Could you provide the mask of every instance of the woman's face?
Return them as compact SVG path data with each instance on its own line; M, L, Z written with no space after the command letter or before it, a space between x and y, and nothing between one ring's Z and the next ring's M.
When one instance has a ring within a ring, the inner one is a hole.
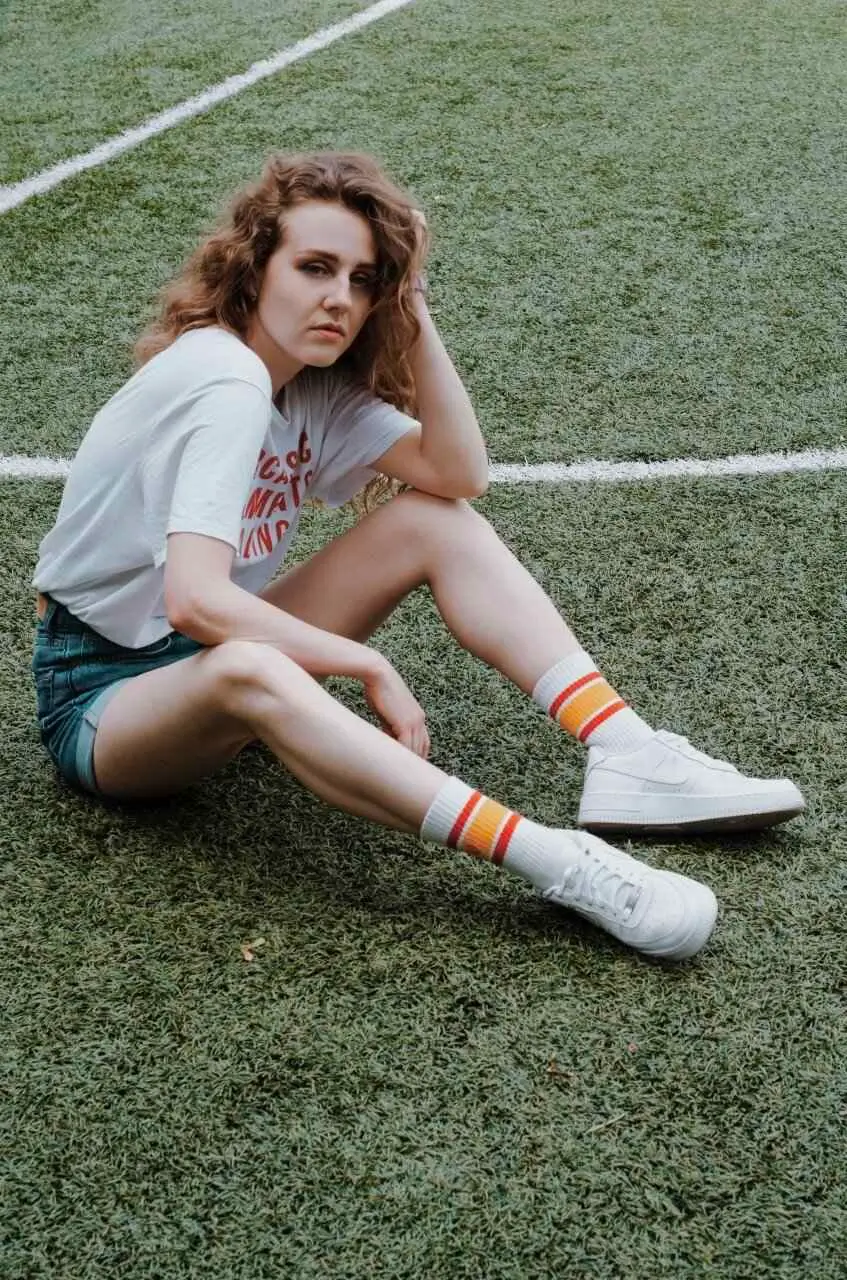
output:
M372 232L365 218L342 205L323 201L310 201L294 207L285 214L282 242L268 260L247 341L268 364L275 382L277 373L285 380L305 366L331 366L352 344L366 321L375 300L377 280L377 254Z

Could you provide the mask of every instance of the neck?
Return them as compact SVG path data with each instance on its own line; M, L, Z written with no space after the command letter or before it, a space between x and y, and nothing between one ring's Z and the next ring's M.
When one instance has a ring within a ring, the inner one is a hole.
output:
M246 337L246 344L258 355L268 370L272 383L272 392L274 399L284 385L295 377L304 367L303 363L292 358L273 341L261 324L258 317L254 317Z

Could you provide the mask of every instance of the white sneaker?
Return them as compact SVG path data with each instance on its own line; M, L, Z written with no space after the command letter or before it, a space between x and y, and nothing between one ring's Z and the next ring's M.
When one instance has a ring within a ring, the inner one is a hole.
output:
M544 899L573 910L626 944L649 955L672 959L684 959L695 955L705 944L714 929L717 912L717 900L709 887L677 873L652 868L588 833L561 830L558 834L567 842L564 869L556 883L541 892Z
M585 782L578 817L580 825L594 829L652 831L674 830L697 831L754 829L780 823L804 811L805 802L798 788L788 779L767 780L745 777L728 763L716 760L695 749L684 737L658 730L644 745L626 754L612 755L595 746L589 749Z

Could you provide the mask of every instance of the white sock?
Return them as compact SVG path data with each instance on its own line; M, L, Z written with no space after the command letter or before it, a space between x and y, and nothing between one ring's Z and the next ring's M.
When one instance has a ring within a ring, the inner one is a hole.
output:
M562 867L563 857L575 856L570 843L562 839L563 833L534 823L474 790L457 778L451 776L437 794L424 818L420 832L423 839L461 850L505 867L526 879L539 889L546 889L556 881L556 872Z
M533 690L532 697L564 730L587 745L600 747L611 754L622 754L636 749L653 736L654 730L633 711L601 675L589 654L580 648L557 663L540 678Z

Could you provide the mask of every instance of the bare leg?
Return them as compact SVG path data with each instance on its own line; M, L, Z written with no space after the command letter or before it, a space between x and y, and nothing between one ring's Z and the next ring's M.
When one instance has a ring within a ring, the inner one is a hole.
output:
M558 661L580 647L577 640L546 594L484 519L465 502L455 502L409 492L384 505L265 590L263 597L281 608L324 629L362 641L368 638L404 596L422 583L428 583L443 619L461 645L506 675L525 692L530 693L540 676Z
M260 738L305 785L330 803L387 825L416 830L444 775L339 704L314 681L272 647L231 643L136 678L123 688L105 710L97 736L94 762L98 785L109 795L168 794L216 771L254 738ZM264 591L265 599L320 627L364 641L410 590L427 581L452 632L462 644L530 691L538 675L578 644L546 595L487 524L470 506L411 492L385 505ZM233 699L246 686L253 690L249 705ZM282 716L275 698L282 697L286 712ZM241 668L245 662L251 674L245 681ZM296 713L290 704L297 689Z
M409 492L382 507L264 592L267 600L316 625L363 641L406 593L422 583L428 583L444 620L455 637L467 649L495 667L529 695L542 675L581 649L575 637L544 592L487 524L469 505ZM790 780L748 778L718 761L709 760L678 736L654 732L628 708L624 710L636 721L638 741L607 753L613 764L590 760L579 811L580 824L596 829L657 831L747 829L784 821L803 810L804 800ZM644 787L642 779L671 770L688 778L683 790ZM620 763L627 754L639 756L633 770Z
M432 800L447 776L339 703L303 670L271 646L245 641L233 641L129 681L105 708L95 743L95 776L102 791L111 796L134 797L171 794L215 771L236 755L247 742L259 737L303 784L329 803L397 829L417 831Z
M217 762L222 763L254 735L263 739L287 768L324 800L408 833L422 829L425 818L427 837L499 862L531 881L549 900L582 913L621 940L656 955L684 958L700 950L714 927L717 905L711 891L681 876L648 868L596 839L537 826L450 778L342 706L305 672L271 646L249 641L231 641L172 666L137 677L122 688L105 710L95 745L95 770L101 788L112 795L149 795L174 790ZM637 909L622 920L617 900L622 885Z
M124 685L105 709L95 743L95 773L102 791L115 796L149 796L173 792L219 767L257 736L267 744L284 766L323 799L350 812L410 833L424 828L427 838L497 861L526 878L552 902L577 910L624 942L656 955L685 959L703 946L714 925L717 907L712 891L672 872L651 870L593 837L539 827L446 775L338 703L308 674L272 646L250 641L230 641L169 667L144 674ZM481 618L472 615L469 623L450 593L474 586L460 577L432 573L446 617L459 608L452 623L459 637L494 662L477 629ZM506 557L482 535L476 567L502 567ZM383 578L380 596L370 596L371 620L391 601ZM532 606L535 594L518 573L513 584ZM413 584L422 567L411 554L406 567ZM494 623L485 600L479 607L483 626ZM620 890L626 890L629 915L621 917ZM560 625L551 620L549 640L554 642ZM301 587L308 587L309 574L299 574ZM345 592L355 594L355 585L348 580ZM391 584L395 591L403 586L398 576Z

